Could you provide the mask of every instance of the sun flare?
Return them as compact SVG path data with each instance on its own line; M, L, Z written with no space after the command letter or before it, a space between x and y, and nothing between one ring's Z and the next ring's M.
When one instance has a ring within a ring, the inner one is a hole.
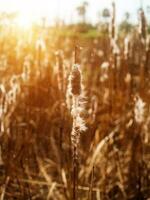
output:
M47 0L40 1L34 0L6 0L0 3L1 7L0 9L9 12L16 12L17 14L17 16L15 20L16 23L23 28L26 28L31 26L33 22L37 21L44 17L46 17L49 21L53 21L58 15L59 2L60 0L53 1Z
M32 26L33 18L32 20L29 16L21 14L20 12L18 15L19 16L17 16L15 21L18 26L24 29L26 29L30 28L31 24Z

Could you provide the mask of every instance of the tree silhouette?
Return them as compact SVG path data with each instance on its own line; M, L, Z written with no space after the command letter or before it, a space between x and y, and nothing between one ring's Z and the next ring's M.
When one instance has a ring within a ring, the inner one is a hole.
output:
M110 17L110 13L108 9L107 8L103 9L102 14L102 15L104 19L108 19Z
M132 27L132 25L129 21L130 17L130 13L128 12L127 11L124 15L124 20L121 22L120 26L120 30L124 32L126 34L131 31Z
M79 6L77 8L78 15L81 17L83 23L86 23L86 14L88 3L89 2L84 1L86 2L84 2Z

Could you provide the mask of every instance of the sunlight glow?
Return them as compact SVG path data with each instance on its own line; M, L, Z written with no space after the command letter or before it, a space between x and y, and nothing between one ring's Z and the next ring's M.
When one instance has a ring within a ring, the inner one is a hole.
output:
M58 1L44 0L5 0L0 0L0 11L8 12L6 13L12 12L16 12L18 13L17 17L15 21L19 26L26 28L30 26L33 22L39 20L44 17L46 17L52 21L55 19L58 14Z
M15 21L17 25L21 28L26 29L30 28L30 26L31 26L33 21L32 20L30 17L19 13Z
M34 21L38 21L42 18L45 17L47 18L49 23L54 23L54 20L57 18L65 20L66 23L76 22L79 19L76 11L77 6L81 4L84 0L0 0L0 13L1 11L12 12L17 12L18 14L18 18L16 21L21 27L25 27L25 28L31 25ZM128 4L124 5L124 1L120 0L115 0L116 4L117 12L117 20L121 20L127 10L131 15L131 20L135 21L136 18L137 20L137 10L140 6L140 0L133 0L135 1L128 0ZM110 8L112 0L100 0L102 1L94 0L85 0L89 3L87 15L87 20L92 22L96 22L97 18L97 13L101 10L105 8ZM147 3L145 3L149 0L143 0L144 9L145 8L146 8Z

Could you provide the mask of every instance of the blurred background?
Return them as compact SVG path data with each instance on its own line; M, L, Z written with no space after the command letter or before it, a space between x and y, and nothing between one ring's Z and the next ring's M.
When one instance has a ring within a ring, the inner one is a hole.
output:
M17 14L18 16L16 21L21 25L28 25L32 23L36 20L38 20L43 17L47 19L48 24L53 24L57 19L61 20L65 23L74 23L79 21L81 14L85 12L87 22L95 24L103 17L107 18L106 14L105 9L110 9L111 4L112 0L89 0L85 1L81 0L58 0L54 1L46 0L39 1L33 0L21 0L23 1L15 0L0 0L0 12L5 13L13 12ZM137 15L139 8L143 8L148 19L150 19L150 4L149 0L136 0L132 1L128 0L124 1L120 0L115 0L116 6L117 21L119 22L129 15L130 19L133 23L137 23ZM80 8L81 13L78 12Z
M150 200L150 0L117 0L113 2L109 0L90 0L84 1L76 0L0 0L0 200L137 200Z

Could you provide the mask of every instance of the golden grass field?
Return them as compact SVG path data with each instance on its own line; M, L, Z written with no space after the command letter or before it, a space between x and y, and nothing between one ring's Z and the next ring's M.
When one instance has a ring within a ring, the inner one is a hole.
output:
M139 26L133 26L131 31L127 34L117 33L117 26L115 22L115 4L113 4L109 27L102 35L97 28L95 37L85 36L78 32L75 24L70 30L71 34L63 34L65 24L51 28L42 26L35 26L27 31L0 24L0 152L0 200L150 200L150 194L150 37L147 30L146 20L143 10L139 14Z

